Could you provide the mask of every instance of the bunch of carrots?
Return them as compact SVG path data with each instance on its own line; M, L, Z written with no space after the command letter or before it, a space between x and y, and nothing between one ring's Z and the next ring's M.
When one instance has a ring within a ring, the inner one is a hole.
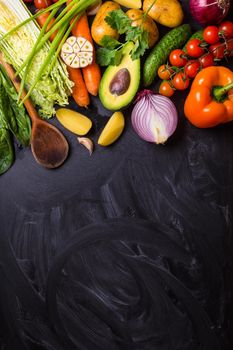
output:
M81 107L87 107L90 103L90 94L94 96L98 95L99 86L101 78L101 73L99 65L95 62L95 50L93 63L89 65L84 68L74 68L67 66L68 71L70 79L74 84L73 88L72 95L77 104ZM94 49L94 45L86 13L84 13L80 18L74 25L72 29L72 35L77 36L82 36L92 44ZM50 14L51 13L47 12L40 15L36 18L39 25L42 28ZM51 27L55 20L53 17L47 27L46 31L48 31ZM56 37L56 33L55 31L50 37L51 42ZM67 0L67 6L71 1L72 0Z

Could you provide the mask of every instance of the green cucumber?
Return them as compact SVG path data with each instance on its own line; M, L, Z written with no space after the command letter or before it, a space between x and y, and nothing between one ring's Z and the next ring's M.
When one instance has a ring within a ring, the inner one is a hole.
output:
M191 35L191 28L189 24L184 24L174 29L173 29L166 34L153 49L147 58L144 65L143 72L143 80L144 86L148 86L152 84L157 74L158 68L167 61L168 57L172 50L182 47Z
M183 46L183 51L187 52L187 49L186 48L189 41L193 39L198 39L203 40L203 30L198 30L200 31L195 32L189 39L186 43L184 47Z

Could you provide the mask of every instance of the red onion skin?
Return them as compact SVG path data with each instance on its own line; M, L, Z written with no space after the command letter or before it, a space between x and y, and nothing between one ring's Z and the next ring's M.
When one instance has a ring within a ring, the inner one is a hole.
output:
M230 0L190 0L189 4L191 15L192 13L193 18L197 20L200 24L204 26L212 24L217 24L221 22L226 16L229 10L230 6Z
M173 134L176 129L178 121L178 117L176 108L172 101L167 97L157 94L152 91L148 90L143 90L142 92L138 93L135 105L131 115L131 121L133 128L138 135L145 141L158 144L166 142L169 137ZM160 128L159 134L155 133L155 127L157 123L157 131ZM163 127L161 124L162 121Z

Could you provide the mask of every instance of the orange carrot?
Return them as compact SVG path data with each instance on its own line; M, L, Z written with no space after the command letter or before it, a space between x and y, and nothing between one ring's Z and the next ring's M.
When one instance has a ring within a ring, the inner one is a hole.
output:
M90 98L83 78L81 70L77 68L77 69L72 68L67 66L67 68L69 75L70 80L71 80L74 84L72 91L72 96L76 102L80 107L87 107L90 103ZM37 17L38 24L39 24L42 28L45 23L49 15L49 11L48 13L41 14L41 15ZM50 37L51 42L55 37L57 32L57 31L55 31ZM52 19L48 25L47 30L49 29L55 20L56 19Z
M81 36L85 38L85 39L89 41L93 44L93 40L91 34L88 21L87 16L86 14L83 14L74 26L72 30L72 34L75 36Z
M72 92L72 96L77 104L82 107L87 107L90 103L90 98L88 93L87 88L83 79L81 69L77 68L74 68L67 66L68 73L71 80L74 84Z
M101 78L101 73L99 65L95 62L95 51L94 54L94 60L92 64L82 69L84 79L88 92L92 95L96 96L98 93L99 86ZM94 45L90 30L88 21L87 16L85 13L78 21L74 26L72 30L72 34L75 36L81 36L92 43L92 44L94 48Z
M43 13L36 18L37 21L41 28L43 27L46 21L50 14L50 12L45 12L47 13ZM46 29L46 33L49 30L55 21L55 18L52 18L48 24ZM55 31L51 34L50 38L50 42L51 40L52 42L55 37L57 33L57 31Z
M99 65L95 62L94 62L91 64L84 68L82 68L83 75L86 86L89 93L94 96L97 96L101 79L101 71Z

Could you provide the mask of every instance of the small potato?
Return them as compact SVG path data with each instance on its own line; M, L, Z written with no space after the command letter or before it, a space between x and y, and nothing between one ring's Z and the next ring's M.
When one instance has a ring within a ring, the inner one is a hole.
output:
M133 20L132 25L133 26L138 26L142 25L145 30L148 31L149 35L149 48L153 47L156 42L158 41L159 35L158 29L156 24L151 17L147 16L143 19L144 12L141 10L135 9L131 9L126 12L126 13L129 18Z
M56 115L58 120L65 128L74 133L82 136L87 134L91 128L92 126L92 121L87 117L75 111L65 108L61 108L56 111Z
M150 11L148 13L150 17L151 17L157 22L161 24L170 28L178 27L181 23L182 25L184 15L183 12L181 5L178 0L157 0L154 2L154 0L144 0L143 7L143 11L146 12L151 7ZM154 5L152 7L153 1Z
M128 8L139 9L142 7L142 1L140 0L115 0L115 2L116 2L123 6Z
M101 41L104 36L107 35L115 39L119 39L119 35L117 31L113 29L106 23L105 19L111 11L120 9L120 5L116 3L111 1L106 1L108 2L103 3L95 17L93 23L92 22L91 33L92 37L97 44L101 46Z
M98 142L99 145L104 146L109 146L119 138L123 131L125 126L125 121L124 116L122 112L118 111L113 114L105 126L99 137Z

